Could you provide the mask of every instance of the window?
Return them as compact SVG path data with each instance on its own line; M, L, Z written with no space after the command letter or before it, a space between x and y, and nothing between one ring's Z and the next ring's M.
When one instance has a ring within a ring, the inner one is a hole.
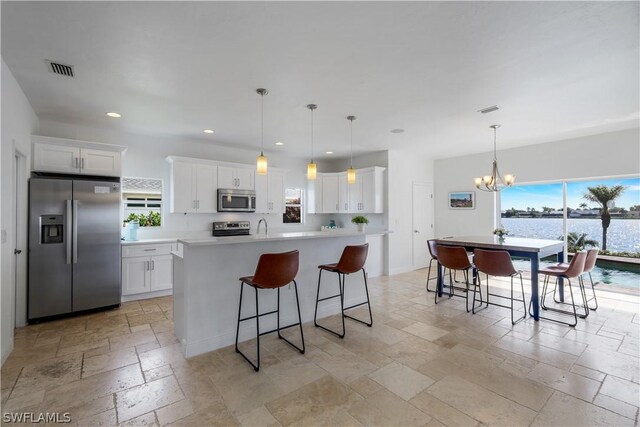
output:
M158 179L144 178L122 178L122 185L123 215L125 222L135 219L139 221L141 227L157 226L161 226L162 206L162 180Z
M285 191L285 212L283 215L283 223L299 224L303 223L303 189L286 188Z

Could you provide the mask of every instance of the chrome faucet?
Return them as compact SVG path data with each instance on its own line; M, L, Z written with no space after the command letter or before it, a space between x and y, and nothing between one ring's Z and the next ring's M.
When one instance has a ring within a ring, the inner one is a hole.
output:
M261 218L258 223L257 228L257 232L255 233L259 236L260 232L261 223L264 222L265 226L265 236L268 235L268 224L266 219L265 218Z

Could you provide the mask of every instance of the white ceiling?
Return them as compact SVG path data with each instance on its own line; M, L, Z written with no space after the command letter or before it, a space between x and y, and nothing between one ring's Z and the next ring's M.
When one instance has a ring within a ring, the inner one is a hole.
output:
M271 93L265 97L265 148L299 157L308 157L310 117L305 105L316 102L316 153L332 150L339 156L348 154L349 123L344 117L354 113L354 148L356 152L401 148L440 157L492 150L491 123L503 124L498 134L499 149L639 126L639 2L187 2L2 2L2 55L41 119L120 129L137 133L174 135L209 140L214 144L259 147L260 100L254 89L265 86ZM76 78L71 79L46 72L45 58L75 65ZM501 110L484 116L475 110L497 104ZM109 119L104 113L115 110L123 115L122 119ZM206 127L216 130L212 137L201 132ZM394 128L407 129L402 135L388 132ZM285 147L274 147L274 141L285 141Z

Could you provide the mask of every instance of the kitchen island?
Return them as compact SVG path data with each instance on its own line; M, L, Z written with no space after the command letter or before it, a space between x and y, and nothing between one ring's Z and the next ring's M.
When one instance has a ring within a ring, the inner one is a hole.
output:
M175 332L181 343L183 354L190 357L233 344L235 339L240 289L239 277L253 275L259 258L261 254L300 250L300 259L297 280L302 322L313 321L318 277L318 265L337 262L345 246L363 244L369 239L378 239L387 232L371 232L339 231L335 232L297 232L262 235L223 237L178 240L178 250L174 252L174 314ZM362 301L366 299L362 274L347 275L345 290L345 307ZM287 286L281 289L281 325L287 325L297 321L294 288ZM260 313L271 311L276 308L276 291L260 290ZM336 274L324 274L321 298L338 292L338 282ZM319 318L339 313L339 299L321 303L318 312ZM254 290L249 290L243 302L243 316L253 315L255 310ZM373 254L381 249L370 248L370 255L365 267L375 271L381 271L380 258ZM240 342L255 337L255 326L250 322L244 322L241 329ZM275 328L276 315L261 317L261 331Z

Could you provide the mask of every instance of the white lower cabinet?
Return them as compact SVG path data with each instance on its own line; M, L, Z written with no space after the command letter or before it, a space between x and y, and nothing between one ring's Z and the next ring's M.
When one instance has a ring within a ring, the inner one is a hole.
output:
M160 244L158 245L128 245L123 248L122 269L122 295L124 300L151 298L159 295L158 291L164 291L164 294L169 294L173 287L173 256L169 253L177 248L175 244Z

